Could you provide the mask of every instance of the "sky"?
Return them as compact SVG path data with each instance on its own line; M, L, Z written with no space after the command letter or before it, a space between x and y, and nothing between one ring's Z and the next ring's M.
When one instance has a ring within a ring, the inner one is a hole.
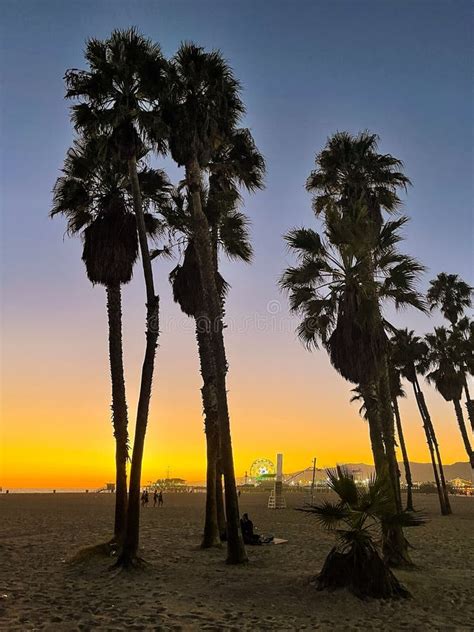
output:
M81 241L67 238L62 218L50 219L51 191L73 136L62 78L67 68L84 68L83 51L87 37L106 38L113 29L134 26L161 45L164 53L170 57L184 40L222 50L242 84L247 113L245 120L267 162L266 190L243 198L250 221L255 254L252 265L222 261L222 272L231 285L226 311L226 344L230 366L228 384L236 474L243 477L254 459L284 453L284 471L303 470L315 456L320 468L340 462L372 462L367 427L354 404L349 404L351 385L333 371L324 352L308 353L294 335L296 321L288 314L286 297L279 292L277 279L291 260L281 236L292 226L316 226L304 184L328 136L340 129L356 133L367 128L380 136L380 150L400 157L413 184L406 196L404 210L411 218L403 248L427 266L421 289L440 271L457 273L473 285L473 201L472 5L469 1L401 0L318 1L138 0L3 0L1 34L1 278L2 386L0 486L7 487L98 487L114 477L104 288L88 283L81 259ZM144 460L143 483L169 474L193 481L204 480L205 455L199 371L193 325L172 302L168 274L176 262L156 263L156 282L162 299L162 324ZM124 290L124 339L128 404L133 435L139 374L144 348L144 284L138 266L133 280ZM425 384L445 463L466 460L451 406ZM419 419L409 390L401 407L410 457L414 462L430 460ZM425 333L442 320L407 311L390 317L398 324ZM175 183L182 176L168 159L162 163Z

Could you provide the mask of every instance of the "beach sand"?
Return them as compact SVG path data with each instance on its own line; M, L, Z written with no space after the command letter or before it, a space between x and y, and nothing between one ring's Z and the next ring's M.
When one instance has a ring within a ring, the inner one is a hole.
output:
M267 494L243 493L240 510L248 512L261 532L288 539L288 545L249 547L250 564L237 567L224 564L225 549L198 550L204 507L204 494L165 494L163 508L149 507L142 512L141 542L144 557L151 565L143 571L130 573L110 571L111 559L94 558L75 565L68 562L80 548L106 540L112 524L114 495L84 494L0 494L0 630L7 630L184 630L474 630L474 498L452 498L454 516L444 518L437 514L436 497L415 495L417 508L426 512L431 521L424 527L410 530L408 536L414 547L413 558L418 567L416 571L401 571L396 574L413 594L413 599L398 601L361 601L345 591L330 593L316 591L310 580L320 568L333 542L332 537L321 531L313 517L292 510L303 502L304 494L287 494L288 509L266 510Z

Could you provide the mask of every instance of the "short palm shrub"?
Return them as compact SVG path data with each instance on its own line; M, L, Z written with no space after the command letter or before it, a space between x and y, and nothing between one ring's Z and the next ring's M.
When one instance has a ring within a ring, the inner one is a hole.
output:
M382 521L384 525L418 526L426 522L419 513L404 511L395 515L390 512L391 503L388 480L378 477L371 478L367 486L358 486L350 472L345 468L338 466L335 470L328 470L329 487L340 497L337 502L325 501L318 505L310 505L299 510L313 514L324 529L335 534L337 543L330 552L316 580L318 590L334 590L340 588L347 588L359 598L394 598L409 597L410 593L396 578L381 555Z

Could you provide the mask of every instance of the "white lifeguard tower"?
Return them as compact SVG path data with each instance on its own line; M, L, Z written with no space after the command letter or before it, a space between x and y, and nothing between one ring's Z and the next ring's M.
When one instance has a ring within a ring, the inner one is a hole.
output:
M286 508L286 502L282 492L283 476L283 454L279 453L277 456L277 462L276 475L274 484L274 488L271 493L268 502L268 508L273 509L279 509Z

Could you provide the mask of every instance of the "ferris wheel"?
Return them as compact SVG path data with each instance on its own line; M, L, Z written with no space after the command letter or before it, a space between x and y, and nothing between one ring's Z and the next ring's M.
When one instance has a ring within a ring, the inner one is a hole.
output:
M250 475L252 479L258 479L269 476L275 475L275 468L274 463L270 460L266 458L257 458L252 464L250 468Z

